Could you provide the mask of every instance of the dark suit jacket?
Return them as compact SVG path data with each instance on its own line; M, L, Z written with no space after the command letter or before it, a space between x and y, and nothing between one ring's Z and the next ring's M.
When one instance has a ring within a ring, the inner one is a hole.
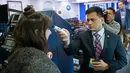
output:
M108 70L101 72L97 72L100 73L113 73L119 69L120 69L126 65L127 63L126 56L121 40L119 36L112 33L106 30L105 31L105 36L104 43L104 47L102 52L100 58L101 59L106 62L109 66L109 70ZM83 51L83 62L81 66L80 73L95 73L95 71L91 68L89 68L89 64L90 58L96 57L95 56L95 50L93 44L93 38L92 33L91 31L87 31L85 32L81 34L80 33L79 39L75 40L73 40L71 44L70 43L69 48L65 48L65 52L69 55L71 55L77 52L78 52L79 49L82 49ZM115 61L114 59L114 55L116 59Z
M126 30L126 33L130 33L130 31L128 31L128 28L130 28L130 10L128 9L126 9L126 13L125 22L126 28L125 26ZM115 15L115 21L116 21L121 25L121 29L122 29L122 25L121 18L120 11L117 11Z

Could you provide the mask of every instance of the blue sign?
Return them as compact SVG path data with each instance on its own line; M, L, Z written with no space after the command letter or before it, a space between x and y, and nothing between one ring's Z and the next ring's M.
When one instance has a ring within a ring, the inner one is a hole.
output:
M70 5L67 5L66 8L68 11L71 9Z

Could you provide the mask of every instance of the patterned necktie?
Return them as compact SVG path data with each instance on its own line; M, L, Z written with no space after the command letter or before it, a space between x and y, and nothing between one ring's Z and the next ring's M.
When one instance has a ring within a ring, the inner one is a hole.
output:
M101 45L100 38L101 36L97 33L94 34L95 38L95 42L96 54L96 59L99 59L100 55L102 51L102 46Z

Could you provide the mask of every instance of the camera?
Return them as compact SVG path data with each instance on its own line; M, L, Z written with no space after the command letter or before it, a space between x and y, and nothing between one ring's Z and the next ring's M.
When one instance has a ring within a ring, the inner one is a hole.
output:
M107 17L108 13L105 9L103 12L104 19L106 23L107 21Z

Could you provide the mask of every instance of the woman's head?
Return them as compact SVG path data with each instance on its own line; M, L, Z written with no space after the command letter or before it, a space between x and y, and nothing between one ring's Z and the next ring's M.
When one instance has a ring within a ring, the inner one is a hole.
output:
M49 29L50 25L51 27L51 21L49 17L40 13L36 12L35 11L32 7L29 6L24 9L24 13L22 14L20 19L17 24L14 30L14 36L13 34L15 41L15 47L19 47L17 46L24 47L34 47L38 49L43 50L45 52L47 52L47 48L48 44L47 46L46 30Z

